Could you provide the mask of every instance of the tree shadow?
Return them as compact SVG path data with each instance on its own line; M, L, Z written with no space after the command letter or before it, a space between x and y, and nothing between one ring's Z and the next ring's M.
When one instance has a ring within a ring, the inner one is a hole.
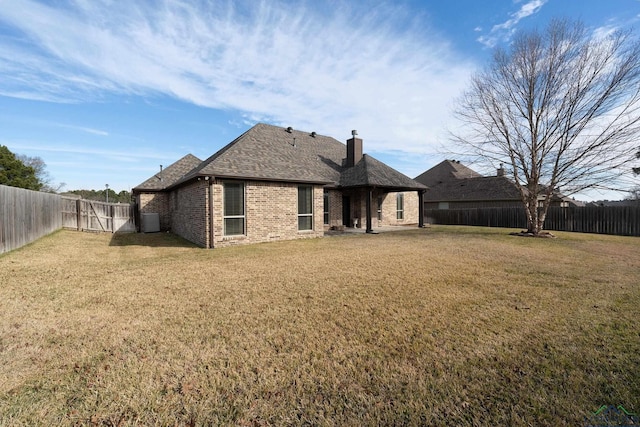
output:
M154 233L114 233L109 245L112 246L137 246L160 247L173 247L198 248L198 246L170 232L158 232Z

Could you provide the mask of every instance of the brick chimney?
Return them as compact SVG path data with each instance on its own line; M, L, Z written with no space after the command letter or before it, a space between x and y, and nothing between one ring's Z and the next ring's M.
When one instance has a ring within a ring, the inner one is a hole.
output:
M361 159L363 155L363 142L361 138L356 138L357 132L356 130L352 130L352 138L347 141L347 167L351 167L358 163Z
M503 167L503 164L501 163L499 168L497 170L497 176L499 177L503 177L505 175L505 171Z

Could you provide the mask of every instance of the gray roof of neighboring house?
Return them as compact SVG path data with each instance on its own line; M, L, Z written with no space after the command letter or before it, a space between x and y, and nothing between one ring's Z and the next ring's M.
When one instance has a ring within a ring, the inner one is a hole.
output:
M418 176L414 179L430 187L424 196L424 202L436 202L445 201L458 202L465 201L469 202L488 201L521 201L521 194L513 181L505 176L484 176L463 165L459 161L445 160L437 165ZM560 200L569 202L581 207L582 203L556 192L553 196L554 200Z
M413 179L431 188L441 183L450 181L454 179L473 178L482 177L482 175L465 166L458 161L452 160L445 160Z
M179 160L162 170L134 188L133 190L160 191L178 182L187 174L199 165L202 161L190 153Z
M424 201L492 201L521 200L520 194L514 183L506 177L502 176L484 177L479 177L454 179L437 184L431 187L424 197Z
M513 182L505 176L495 176L485 177L460 163L459 161L445 160L418 176L415 180L429 186L429 191L425 193L424 200L428 202L443 201L492 201L521 200L519 191Z
M331 137L319 135L314 132L307 132L260 123L250 129L207 159L194 166L181 177L163 188L167 189L200 176L208 176L224 178L325 184L330 187L345 187L374 186L392 189L418 190L426 187L366 154L354 167L346 167L346 145Z

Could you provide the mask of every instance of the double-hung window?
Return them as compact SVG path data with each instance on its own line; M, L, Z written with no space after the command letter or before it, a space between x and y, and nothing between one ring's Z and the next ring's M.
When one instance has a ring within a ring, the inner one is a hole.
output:
M402 193L398 193L397 196L397 210L396 208L397 215L397 219L400 220L404 219L404 194Z
M245 212L244 183L240 182L223 182L224 230L224 235L241 235L245 234Z
M313 186L298 186L298 230L300 231L313 229Z

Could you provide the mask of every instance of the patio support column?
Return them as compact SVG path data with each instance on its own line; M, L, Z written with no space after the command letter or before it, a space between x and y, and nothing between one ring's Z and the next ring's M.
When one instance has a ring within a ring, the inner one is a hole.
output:
M419 210L418 226L421 228L425 227L424 226L424 190L419 190L418 193L419 200L418 204Z
M372 203L372 189L373 188L369 187L365 190L367 190L366 203L366 218L367 224L366 229L366 233L373 233L372 224L372 217L371 213Z

